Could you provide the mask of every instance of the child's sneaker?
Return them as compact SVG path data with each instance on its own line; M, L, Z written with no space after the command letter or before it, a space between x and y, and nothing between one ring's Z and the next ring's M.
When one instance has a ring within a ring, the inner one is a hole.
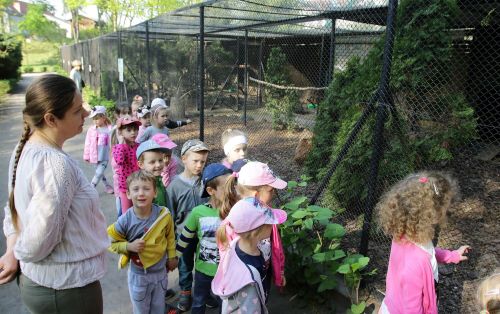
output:
M206 301L206 304L205 304L207 308L217 308L219 305L218 299L211 295L209 295Z
M191 307L191 291L187 290L185 291L180 291L179 300L177 306L178 309L184 312L188 311Z
M175 307L167 303L165 305L166 312L164 313L169 314L178 314L179 312L179 310Z
M112 186L108 185L105 187L105 192L108 194L113 194L114 192L114 190Z
M172 298L176 296L176 292L175 291L171 289L167 289L165 296L165 300Z

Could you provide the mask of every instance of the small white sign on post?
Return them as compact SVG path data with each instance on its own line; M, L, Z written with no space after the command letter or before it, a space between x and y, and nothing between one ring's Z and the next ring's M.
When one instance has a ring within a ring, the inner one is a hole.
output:
M89 66L89 72L92 72L92 67L89 63L88 68Z
M121 82L123 82L123 78L124 68L123 58L118 58L118 64L119 80Z

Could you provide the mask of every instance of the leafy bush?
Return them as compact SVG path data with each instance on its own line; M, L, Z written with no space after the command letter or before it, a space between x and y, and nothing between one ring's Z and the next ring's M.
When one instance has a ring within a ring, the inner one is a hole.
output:
M343 226L330 221L341 211L309 204L306 196L295 196L282 207L288 212L288 218L281 228L282 239L287 261L286 266L286 274L289 285L300 288L300 293L316 299L322 295L326 298L323 292L337 288L339 276L343 276L347 286L355 290L355 296L351 301L357 304L357 289L362 276L373 274L366 272L362 272L368 264L369 258L359 255L347 255L340 246L340 241L346 232ZM301 182L292 181L288 182L288 193L285 197L291 197L293 188L307 186L308 177L303 176ZM303 289L309 286L313 289Z
M384 134L384 155L379 172L381 178L389 181L384 184L389 184L415 169L433 162L452 159L454 149L476 136L476 120L473 109L466 101L462 93L453 89L448 78L450 61L452 54L451 42L452 38L449 32L443 31L452 25L458 11L455 0L439 0L431 3L421 0L403 0L398 8L398 12L391 78L391 88L399 115L400 125L396 125L391 114L385 125ZM320 105L314 132L313 149L306 162L308 173L319 178L327 171L317 165L329 166L327 161L336 158L366 104L378 87L381 69L384 37L374 45L364 61L354 56L348 63L345 71L336 73L325 95L325 99ZM374 116L372 116L359 134L348 155L339 166L331 180L326 195L327 203L338 204L343 207L351 208L354 202L358 202L366 197L366 171L369 164L372 151L372 140L374 125Z
M86 90L84 95L84 99L89 105L92 108L98 105L100 106L104 106L106 109L107 116L109 117L111 121L114 121L114 114L115 102L104 97L99 96L98 92L95 91L91 89L87 89L89 90Z
M21 42L17 40L14 36L9 36L9 35L0 33L0 80L7 79L17 79L20 75L19 70L22 61L22 57Z
M294 109L298 101L298 97L296 91L290 90L283 90L270 87L271 88L266 88L266 96L265 107L269 110L271 115L273 128L288 128L290 129L295 127L294 113ZM265 78L267 82L279 85L290 85L290 79L287 74L285 68L287 61L286 56L279 47L272 48L266 64L266 69Z
M27 66L23 67L23 72L26 73L33 73L34 71L34 67L32 66Z

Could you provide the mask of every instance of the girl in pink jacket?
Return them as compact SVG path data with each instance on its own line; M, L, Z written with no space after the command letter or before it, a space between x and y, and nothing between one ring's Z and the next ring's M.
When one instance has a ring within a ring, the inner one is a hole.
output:
M268 165L260 162L250 161L243 165L238 173L235 172L227 181L225 185L223 201L219 213L220 218L224 221L237 202L245 202L253 204L254 207L262 211L269 209L276 189L283 189L287 187L287 183L274 175ZM286 281L284 273L285 263L285 256L279 232L278 226L273 225L271 235L258 243L258 246L264 257L266 274L264 282L264 287L265 297L267 298L270 291L271 279L273 279L275 285L281 288L286 285ZM232 228L226 227L226 235L224 241L217 241L221 258L227 253L230 248L230 244L238 235ZM233 168L239 168L239 164L246 162L243 160L238 160L233 164Z
M86 135L83 158L85 161L96 165L96 171L91 183L95 188L101 180L105 186L106 193L113 194L113 187L107 180L104 173L108 165L110 148L110 132L112 128L110 120L106 117L106 108L103 106L95 106L90 113L89 117L93 119L94 125L89 128Z
M271 237L272 227L287 220L287 214L283 210L268 208L264 209L256 207L251 201L239 200L234 206L217 231L217 240L224 243L227 239L227 228L232 229L238 236L231 241L225 255L220 257L219 265L215 276L212 282L212 290L214 294L221 297L223 301L221 310L221 314L236 313L267 313L265 291L264 285L266 274L264 256L258 246L261 240Z
M468 252L470 246L462 246L457 250L451 251L434 247L432 240L434 236L436 227L443 223L446 216L446 212L457 192L456 182L447 175L436 172L422 172L409 176L392 187L382 198L377 206L378 220L385 233L392 237L392 243L386 280L386 294L378 313L387 314L434 314L438 313L437 298L437 287L439 280L438 263L458 263L467 259L464 254Z

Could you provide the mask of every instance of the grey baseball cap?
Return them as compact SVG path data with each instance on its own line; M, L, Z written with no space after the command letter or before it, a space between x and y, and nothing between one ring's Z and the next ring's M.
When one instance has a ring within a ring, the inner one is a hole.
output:
M205 151L211 151L205 143L201 141L196 139L192 139L185 142L181 150L181 156L183 156L186 152L190 151L194 152Z

